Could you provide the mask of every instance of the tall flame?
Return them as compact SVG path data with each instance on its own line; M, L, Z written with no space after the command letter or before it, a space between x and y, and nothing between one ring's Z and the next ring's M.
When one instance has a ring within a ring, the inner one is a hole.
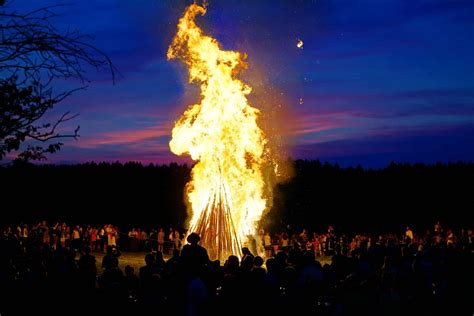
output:
M239 52L222 50L217 40L204 34L195 22L195 16L206 14L206 7L194 4L187 8L183 17L179 20L178 31L167 52L168 59L180 59L187 65L189 72L189 83L195 82L200 85L201 95L200 103L191 105L177 121L172 131L172 138L169 145L172 152L178 155L189 154L193 160L197 162L192 171L192 180L187 184L186 193L192 212L189 232L195 231L203 225L204 214L214 207L216 199L225 204L224 209L230 211L230 227L223 229L212 227L212 223L206 224L218 240L224 238L223 234L231 234L235 231L233 238L234 245L240 245L248 235L254 235L257 222L262 216L267 204L264 194L265 184L263 178L263 170L268 152L266 147L267 141L263 132L256 123L260 112L249 104L247 97L251 92L252 88L235 77L239 71L247 66L245 62L246 55ZM213 255L222 261L228 255L241 250L232 247L226 251ZM220 199L221 193L226 196Z

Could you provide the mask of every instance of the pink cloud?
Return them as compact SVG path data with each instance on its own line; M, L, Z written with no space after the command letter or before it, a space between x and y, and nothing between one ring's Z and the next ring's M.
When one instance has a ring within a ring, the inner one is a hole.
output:
M330 131L342 128L349 128L358 126L361 123L354 119L354 111L348 110L342 110L322 111L310 109L300 109L294 113L295 115L290 118L290 123L292 127L289 130L290 136L301 138L308 134L325 132L325 134Z
M338 119L333 117L312 115L310 116L306 116L298 117L292 120L292 124L294 127L290 133L293 136L304 136L304 135L318 132L322 132L342 127L344 123Z
M98 134L91 137L85 137L70 145L81 148L94 148L106 145L125 145L134 144L150 140L157 139L157 138L170 135L171 128L168 123L163 125L155 126L144 129L136 130L123 130Z

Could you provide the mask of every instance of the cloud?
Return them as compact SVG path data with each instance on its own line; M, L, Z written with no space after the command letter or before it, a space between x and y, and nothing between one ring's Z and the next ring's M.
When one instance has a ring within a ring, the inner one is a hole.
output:
M168 124L161 125L150 127L145 129L133 130L121 130L112 132L98 133L90 137L80 139L76 142L71 144L71 146L82 148L94 148L113 145L130 145L143 143L144 141L157 140L164 137L169 137L171 129Z
M424 127L401 130L390 130L383 134L380 133L371 137L353 138L317 143L307 143L294 146L293 152L294 158L318 159L326 161L337 162L344 166L361 164L367 167L384 167L392 161L413 163L417 162L434 163L441 161L474 161L474 123L461 126L447 126L428 129Z

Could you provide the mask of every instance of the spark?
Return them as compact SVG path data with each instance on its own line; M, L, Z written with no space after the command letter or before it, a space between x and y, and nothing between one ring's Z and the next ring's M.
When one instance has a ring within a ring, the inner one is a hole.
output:
M303 45L304 45L303 41L300 39L298 39L296 46L298 49L303 49Z

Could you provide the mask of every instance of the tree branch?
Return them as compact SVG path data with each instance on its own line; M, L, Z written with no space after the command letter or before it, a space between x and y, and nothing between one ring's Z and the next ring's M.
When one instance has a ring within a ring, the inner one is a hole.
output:
M101 50L89 43L91 37L76 30L60 31L52 22L58 15L54 10L65 5L57 5L44 7L24 13L9 10L4 1L0 0L0 161L9 152L19 150L21 144L26 140L30 139L44 143L57 138L79 138L79 125L72 133L62 133L58 130L62 124L76 118L78 114L71 114L68 110L54 122L42 124L38 123L49 110L75 92L86 88L89 80L86 76L87 67L92 67L98 70L105 69L111 74L113 83L120 74L108 56ZM46 153L53 153L59 150L63 143L50 144L46 147L36 146L28 146L26 150L17 157L23 159L44 159ZM55 79L78 79L83 83L80 87L53 95L52 85Z

